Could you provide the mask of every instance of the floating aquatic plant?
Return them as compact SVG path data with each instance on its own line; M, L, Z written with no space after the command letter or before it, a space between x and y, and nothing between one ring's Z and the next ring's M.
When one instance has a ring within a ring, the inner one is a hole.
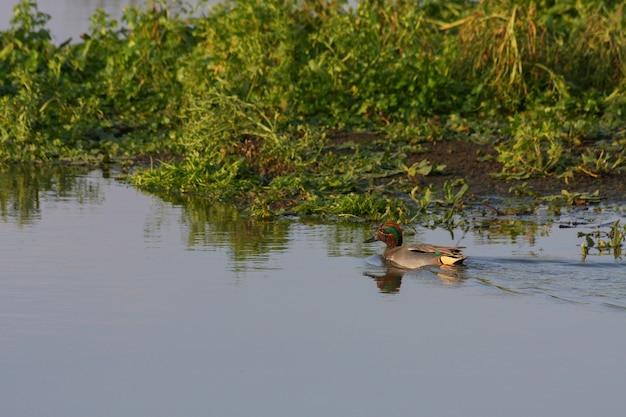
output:
M596 249L599 256L610 252L616 258L620 258L622 255L622 247L626 238L626 224L620 227L620 220L618 219L612 223L608 230L597 230L587 233L581 232L577 233L579 238L584 238L584 242L581 244L581 248L583 256L583 260L589 254L591 249Z

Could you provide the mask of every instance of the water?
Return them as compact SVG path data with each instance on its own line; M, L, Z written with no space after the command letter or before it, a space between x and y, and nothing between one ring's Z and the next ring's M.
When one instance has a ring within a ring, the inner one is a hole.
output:
M115 19L120 19L125 7L131 5L140 5L144 3L143 1L131 0L101 0L97 1L73 0L36 0L38 10L51 16L51 18L47 26L51 33L54 42L58 44L63 42L70 38L75 41L79 41L80 34L88 32L91 23L90 19L98 8L102 8ZM13 15L13 7L20 2L17 0L5 0L0 3L0 30L8 30L10 20Z
M482 227L453 233L421 228L406 240L464 244L469 258L466 267L451 270L425 269L398 275L380 266L380 246L361 243L373 231L372 225L341 221L320 223L288 218L265 223L241 218L234 208L199 200L163 199L140 192L99 172L14 168L0 174L0 415L7 416L277 416L339 416L420 415L436 416L621 415L625 410L626 336L625 262L610 255L591 255L582 262L575 229L557 228L558 221L624 218L619 208L564 213L557 218L544 211L516 226L512 218L488 223L479 216L474 222Z
M119 22L126 6L140 6L146 4L146 0L100 0L96 1L74 0L36 0L38 11L48 14L51 18L46 27L50 30L54 43L59 44L71 38L73 42L79 42L81 34L88 33L92 17L97 9L103 9L114 19ZM0 4L0 30L7 30L10 26L10 20L13 15L13 8L20 0L3 0ZM206 14L211 5L217 3L217 0L209 0L198 12ZM191 0L188 4L195 4Z

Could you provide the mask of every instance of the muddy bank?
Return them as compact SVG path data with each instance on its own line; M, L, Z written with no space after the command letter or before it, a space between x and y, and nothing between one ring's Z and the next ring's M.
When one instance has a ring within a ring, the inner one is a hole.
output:
M526 183L525 189L543 196L560 194L562 190L566 190L570 193L592 193L599 189L599 197L605 201L626 201L626 181L624 174L617 174L595 178L578 172L566 183L564 179L555 176L547 177L533 177L522 180L510 180L495 178L493 174L499 174L502 170L502 164L496 161L497 153L493 146L477 144L469 141L460 140L436 141L420 143L419 151L408 156L408 166L425 159L431 164L446 165L445 169L441 175L422 176L415 178L415 183L424 186L434 184L439 187L447 181L464 178L470 186L470 194L478 198L497 196L502 198L515 196L514 190ZM380 140L378 136L360 133L340 132L332 132L329 136L332 143L344 143L352 141L366 146L368 142Z
M502 165L495 160L496 152L492 146L463 141L451 141L449 142L431 142L423 144L424 152L410 157L410 163L424 159L435 164L446 164L445 175L424 177L422 181L439 185L450 179L463 178L469 183L472 194L482 197L496 195L504 197L513 195L512 190L527 182L527 189L542 195L552 195L561 193L561 190L566 190L570 193L592 193L598 190L601 198L608 201L626 201L626 182L623 175L614 175L595 178L581 173L577 173L565 183L564 179L553 176L549 177L533 177L522 180L510 180L494 178L493 174L502 172Z

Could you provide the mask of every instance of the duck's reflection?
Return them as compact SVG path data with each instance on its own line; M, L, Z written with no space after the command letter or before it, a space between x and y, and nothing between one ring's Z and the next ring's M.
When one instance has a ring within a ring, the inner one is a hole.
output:
M430 266L417 269L405 269L382 263L377 267L372 266L362 273L375 280L376 285L381 293L399 293L403 277L407 275L417 278L434 275L440 278L442 283L446 285L458 285L464 281L465 277L463 271L464 267L443 265L437 266Z
M393 267L383 268L383 271L365 271L364 275L368 276L374 279L380 292L385 293L395 293L399 292L403 276L408 271L406 270Z

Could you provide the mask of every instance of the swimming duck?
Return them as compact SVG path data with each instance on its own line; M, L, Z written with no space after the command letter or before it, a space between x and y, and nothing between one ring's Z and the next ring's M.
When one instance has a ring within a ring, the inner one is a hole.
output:
M365 241L366 244L378 240L387 244L382 256L384 260L395 266L407 269L413 269L422 267L428 265L459 265L468 257L460 253L463 247L452 247L424 244L419 244L406 246L402 246L403 240L402 230L398 224L393 222L384 222L377 230L375 236Z

